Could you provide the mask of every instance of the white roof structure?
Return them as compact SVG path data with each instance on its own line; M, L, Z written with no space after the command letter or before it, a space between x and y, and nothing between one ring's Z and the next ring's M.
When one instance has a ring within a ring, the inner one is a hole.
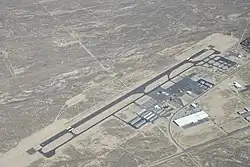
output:
M245 110L240 111L236 112L241 115L242 115L248 112L249 111L245 109Z
M173 121L177 124L177 125L181 127L194 123L196 123L204 119L209 117L209 116L206 112L202 111L196 113L180 118Z
M198 105L194 103L193 103L190 105L194 108L197 108Z
M242 88L242 85L235 81L234 83L233 81L233 85L237 88Z
M246 120L250 122L250 116L249 116L245 118Z
M250 105L249 105L243 109L245 109L245 110L249 112L250 110Z

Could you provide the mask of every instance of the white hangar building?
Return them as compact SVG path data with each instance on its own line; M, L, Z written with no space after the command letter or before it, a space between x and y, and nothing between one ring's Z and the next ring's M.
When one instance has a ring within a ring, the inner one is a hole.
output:
M209 118L209 116L206 112L202 111L196 113L180 118L173 121L180 127L182 127L193 124L196 124L205 119Z

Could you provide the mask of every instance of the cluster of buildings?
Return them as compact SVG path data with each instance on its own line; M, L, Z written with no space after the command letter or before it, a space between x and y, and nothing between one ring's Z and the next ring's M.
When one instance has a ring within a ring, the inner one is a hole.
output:
M246 107L245 106L244 110L237 112L237 113L243 117L243 118L249 122L250 122L250 105Z

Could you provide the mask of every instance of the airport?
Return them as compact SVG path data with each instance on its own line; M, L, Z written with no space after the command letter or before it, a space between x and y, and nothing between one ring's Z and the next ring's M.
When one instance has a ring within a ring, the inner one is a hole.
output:
M115 100L86 116L79 115L76 122L72 122L68 127L26 151L27 155L35 155L39 153L45 157L50 158L56 155L57 150L92 130L104 122L111 120L116 120L133 131L142 130L150 126L161 126L167 128L166 132L170 141L174 143L178 149L180 154L184 150L192 148L220 137L225 137L230 133L236 132L249 126L249 116L247 107L240 108L233 113L226 111L234 115L232 119L223 123L223 119L229 119L221 117L216 118L216 112L213 107L209 108L209 101L205 98L210 98L215 90L220 89L227 89L226 86L220 86L226 84L232 91L231 96L243 96L234 91L241 92L245 87L243 81L236 79L232 80L241 70L241 68L246 68L249 57L249 53L244 48L240 50L241 57L238 56L239 51L234 49L237 40L229 36L218 34L214 34L191 47L197 51L183 61L134 89L121 96ZM210 128L214 129L215 136L210 135L211 138L202 139L198 137L195 141L187 142L185 134L192 132L194 136L203 135L198 133ZM213 45L213 38L224 38L225 43L231 43L227 47L223 42L219 45ZM227 126L231 122L235 126ZM186 52L191 52L187 51L181 54L186 55ZM220 123L218 119L222 119ZM241 102L245 104L245 101Z
M2 36L0 76L1 82L0 99L1 135L0 166L7 167L59 167L150 167L181 166L190 167L249 166L250 110L250 88L249 83L250 57L249 4L237 1L233 4L226 2L170 1L110 1L104 2L75 0L71 2L66 0L32 0L16 1L2 1L2 10L3 17Z

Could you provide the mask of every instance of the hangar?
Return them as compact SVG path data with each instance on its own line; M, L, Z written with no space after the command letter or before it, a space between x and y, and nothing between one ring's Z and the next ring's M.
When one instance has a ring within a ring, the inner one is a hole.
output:
M189 125L196 124L202 121L203 120L207 119L209 116L206 112L202 111L196 113L180 118L173 121L180 127L188 126Z

